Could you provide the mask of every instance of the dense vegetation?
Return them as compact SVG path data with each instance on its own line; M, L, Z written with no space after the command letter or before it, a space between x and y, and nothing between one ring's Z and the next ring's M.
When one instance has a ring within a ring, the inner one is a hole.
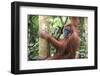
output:
M28 59L30 60L34 60L34 58L38 56L39 46L39 34L38 36L39 30L39 16L32 15L28 15ZM66 24L70 23L70 17L54 16L48 16L48 23L49 29L49 33L53 35L52 36L56 38L57 40L62 39L63 39L63 32L64 24ZM88 43L87 39L88 41L87 37L88 33L87 32L87 25L88 27L87 17L80 17L80 23L79 27L80 31L80 53L79 51L80 58L87 58L88 56L87 41ZM52 45L48 46L50 47L50 55L53 55L56 51L56 50Z

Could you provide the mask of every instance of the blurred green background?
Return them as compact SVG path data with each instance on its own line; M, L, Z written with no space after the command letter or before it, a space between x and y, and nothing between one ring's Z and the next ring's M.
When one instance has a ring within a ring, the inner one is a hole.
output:
M39 46L39 34L38 36L39 30L39 16L37 15L28 15L28 37L27 35L28 39L28 60L34 60L35 57L38 56ZM48 16L48 23L49 29L49 33L58 40L61 39L63 39L63 31L64 25L70 23L70 18L72 17L66 16L67 17L63 16L65 17L61 16ZM86 17L79 17L80 19L80 25L78 26L80 30L80 46L79 57L82 58L88 58L88 48L87 46L88 42L87 44L88 40L87 42L88 38L88 27L87 29L88 25L88 18ZM56 49L51 45L49 45L50 49L50 55L54 54L55 52L56 54Z

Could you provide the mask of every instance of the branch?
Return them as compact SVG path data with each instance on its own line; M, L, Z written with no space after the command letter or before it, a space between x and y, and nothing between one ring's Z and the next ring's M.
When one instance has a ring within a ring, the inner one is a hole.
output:
M60 36L63 31L64 25L67 21L68 20L68 16L65 21L64 23L62 19L60 15L59 17L60 19L63 26L60 30L61 30L57 38L57 40L58 40Z

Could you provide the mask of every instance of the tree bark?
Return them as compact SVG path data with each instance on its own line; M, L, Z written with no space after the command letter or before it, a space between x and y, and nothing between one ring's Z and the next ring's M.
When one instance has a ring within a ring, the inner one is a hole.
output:
M48 47L49 49L48 44L47 40L43 39L44 38L39 37L39 56L42 60L43 59L49 56L49 50ZM48 16L39 16L39 32L44 31L42 30L48 31L48 20L47 22Z

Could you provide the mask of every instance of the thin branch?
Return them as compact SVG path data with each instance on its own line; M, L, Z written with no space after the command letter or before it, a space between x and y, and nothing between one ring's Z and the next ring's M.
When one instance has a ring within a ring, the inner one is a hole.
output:
M62 19L61 17L62 16L59 17L63 26L60 30L61 30L57 38L57 41L61 35L63 31L64 26L68 19L68 16L65 21L64 23Z

